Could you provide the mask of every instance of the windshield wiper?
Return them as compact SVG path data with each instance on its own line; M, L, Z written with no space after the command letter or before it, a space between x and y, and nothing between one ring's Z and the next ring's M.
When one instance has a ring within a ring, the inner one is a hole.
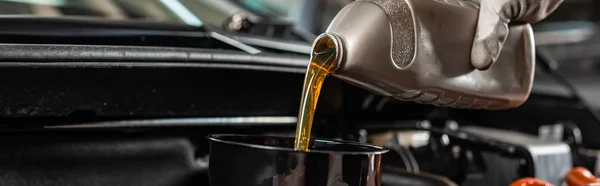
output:
M122 21L76 18L65 18L12 17L8 18L0 18L0 43L41 44L63 44L86 45L104 45L127 46L159 46L182 47L239 50L244 51L250 54L257 54L261 52L260 50L245 44L222 34L208 30L202 27L194 27L186 25L135 21Z

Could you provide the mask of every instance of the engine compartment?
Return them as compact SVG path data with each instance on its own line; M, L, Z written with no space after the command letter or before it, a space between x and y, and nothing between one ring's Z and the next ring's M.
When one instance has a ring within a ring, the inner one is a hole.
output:
M2 131L6 149L2 152L7 179L2 179L6 184L27 185L186 185L208 184L207 167L208 142L203 136L216 133L261 134L292 136L295 128L299 87L292 82L302 82L302 73L260 70L215 68L83 67L19 67L3 68L1 75L8 79L19 77L17 81L9 81L0 89L5 97L2 106ZM394 149L384 155L382 185L483 185L506 185L520 177L533 176L544 169L535 166L583 166L594 171L596 159L591 150L596 144L593 133L595 126L580 123L593 123L594 119L571 98L534 93L524 105L514 110L494 111L451 109L399 101L375 95L330 77L324 86L322 101L318 106L313 135L316 137L368 142ZM520 143L490 138L478 132L502 129L531 140L533 145L545 140L552 141L562 148L567 147L570 163L544 162L534 161L536 155L530 151L527 141Z

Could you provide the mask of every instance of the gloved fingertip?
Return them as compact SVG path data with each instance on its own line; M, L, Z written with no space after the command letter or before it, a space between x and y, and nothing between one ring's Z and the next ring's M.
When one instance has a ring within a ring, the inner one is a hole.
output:
M473 65L476 69L481 70L486 70L490 68L493 63L492 61L494 60L490 59L486 59L485 61L473 63Z
M473 67L479 70L486 70L491 67L494 61L493 55L490 54L482 48L478 47L474 47L472 50L471 57L471 62Z

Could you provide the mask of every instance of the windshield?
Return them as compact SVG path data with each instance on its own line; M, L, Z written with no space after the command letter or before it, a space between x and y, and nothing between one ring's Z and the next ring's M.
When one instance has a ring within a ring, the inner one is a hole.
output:
M45 17L62 17L66 16L91 17L120 20L127 19L133 19L170 22L176 22L196 26L201 26L204 24L209 24L215 26L221 26L236 13L245 12L244 18L256 20L264 18L283 20L289 19L291 8L299 0L0 0L0 15L29 15Z
M221 30L270 37L296 40L311 41L328 26L329 22L343 6L354 0L330 0L326 1L318 0L0 0L0 16L25 16L48 17L87 17L111 20L135 20L155 22L184 24L198 27L205 26Z

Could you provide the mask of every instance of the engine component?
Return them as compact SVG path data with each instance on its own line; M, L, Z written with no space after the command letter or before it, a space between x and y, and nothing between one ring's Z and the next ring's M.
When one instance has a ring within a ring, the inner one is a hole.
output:
M551 184L544 181L533 178L522 178L512 183L510 186L552 186Z
M598 183L598 178L591 173L590 171L585 168L581 167L575 167L568 173L565 179L567 186L586 186L593 183Z
M503 143L511 144L526 150L533 161L533 169L535 178L547 181L555 185L560 185L572 166L571 151L569 146L564 142L548 140L542 140L534 136L518 132L475 126L466 126L458 130L478 136L486 140L495 141ZM498 173L505 172L510 175L515 170L503 169Z

